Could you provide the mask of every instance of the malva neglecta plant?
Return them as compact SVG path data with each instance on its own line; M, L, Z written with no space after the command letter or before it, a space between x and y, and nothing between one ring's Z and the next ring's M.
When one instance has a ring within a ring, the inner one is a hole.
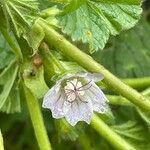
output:
M61 149L110 150L114 149L125 150L150 150L150 76L150 52L149 39L150 35L149 12L150 5L147 1L133 0L33 0L0 0L0 113L0 149L33 149L47 150L56 149ZM15 137L20 134L13 144L9 142L9 129L13 130L12 136ZM32 128L31 131L28 116L30 117L37 143L32 139ZM26 125L19 125L18 120ZM20 126L22 131L17 130Z

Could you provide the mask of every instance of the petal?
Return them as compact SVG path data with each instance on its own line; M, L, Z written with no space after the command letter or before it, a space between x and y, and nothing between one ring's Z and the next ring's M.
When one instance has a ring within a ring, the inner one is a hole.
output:
M83 72L78 74L77 75L77 76L84 77L95 82L97 82L101 80L103 80L104 76L100 73L92 73L84 72L86 73Z
M65 99L65 97L61 92L61 94L58 100L53 104L53 108L51 109L53 118L57 118L56 119L64 117L63 107Z
M108 101L106 97L100 88L94 83L92 83L92 86L87 90L85 94L89 95L89 96L91 99L93 106L93 110L100 113L104 113L108 110L108 106L107 101Z
M91 120L93 112L92 105L93 104L89 101L88 103L83 102L79 100L75 100L73 103L65 102L64 105L64 111L66 120L73 126L75 126L76 125L78 121L84 121L88 123L89 124Z
M45 95L43 101L42 107L45 108L51 108L53 103L58 99L58 93L60 90L60 85L61 87L60 83L58 83L54 85Z
M60 90L60 86L61 86L59 83L57 84L50 89L46 94L44 98L42 106L43 108L47 108L51 110L52 112L52 116L55 118L60 118L64 117L64 114L62 109L65 98L63 93Z

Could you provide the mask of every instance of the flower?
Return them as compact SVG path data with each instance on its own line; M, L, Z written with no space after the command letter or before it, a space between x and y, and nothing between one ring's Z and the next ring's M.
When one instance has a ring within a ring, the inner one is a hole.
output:
M68 122L73 126L79 121L84 121L88 123L89 124L91 120L93 112L94 111L101 113L105 113L108 110L107 99L101 90L94 82L98 81L103 79L103 76L99 73L81 73L77 74L74 75L70 74L69 74L65 76L60 80L58 80L54 86L48 91L44 97L42 107L50 109L52 113L53 118L59 119L60 118L65 117Z

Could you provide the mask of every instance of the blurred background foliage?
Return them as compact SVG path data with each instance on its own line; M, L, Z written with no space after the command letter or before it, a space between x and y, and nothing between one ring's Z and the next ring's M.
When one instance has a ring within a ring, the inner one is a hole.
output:
M148 0L144 2L143 7L144 11L140 21L134 28L123 32L119 35L115 37L111 37L104 50L96 52L92 54L93 58L102 64L113 73L119 77L126 78L134 78L141 77L150 76L150 46L149 42L150 36L150 1ZM100 150L98 149L107 150L113 150L113 148L91 128L84 123L80 123L73 129L67 128L65 120L55 120L51 119L50 112L46 110L43 110L44 119L48 133L50 139L52 144L53 149L80 150ZM140 150L150 150L150 114L147 114L130 106L111 106L113 115L110 114L107 116L100 115L105 121L105 122L110 125L113 130L139 149ZM21 113L8 114L1 112L0 115L0 127L3 134L4 141L4 145L6 150L38 150L37 144L31 122L29 114L24 99L21 99ZM0 72L7 66L11 63L11 60L14 55L10 50L9 46L4 39L0 33ZM1 84L0 86L0 92L2 89ZM23 98L25 95L21 95ZM44 8L44 4L42 7Z

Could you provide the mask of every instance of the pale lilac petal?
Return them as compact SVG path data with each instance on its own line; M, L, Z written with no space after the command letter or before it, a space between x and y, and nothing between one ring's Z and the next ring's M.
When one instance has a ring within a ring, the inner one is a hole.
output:
M51 110L52 112L52 116L55 118L60 118L64 116L62 109L64 101L64 95L61 93L60 88L61 85L58 83L50 89L46 94L44 97L43 103L42 106L43 108L47 108Z
M65 99L65 97L63 93L61 93L60 97L58 99L53 105L52 110L51 108L53 118L57 118L56 119L64 117L63 107Z
M100 113L104 113L108 110L108 106L107 104L108 100L100 88L94 83L92 83L92 85L86 92L87 96L88 94L92 102L93 106L93 110Z
M55 84L45 95L43 101L42 107L45 108L50 108L51 109L53 105L53 103L57 100L59 95L58 94L59 90L60 91L61 84L59 83Z
M65 75L60 81L61 81L68 78L75 77L82 77L86 79L91 80L95 82L97 82L104 79L104 76L100 73L94 73L84 72L80 72L82 73L78 73L74 75L70 74Z
M74 101L73 103L65 102L64 107L65 105L64 109L65 117L68 122L73 126L75 126L76 125L78 121L84 121L88 123L89 124L91 120L93 112L92 105L90 101L88 103L82 102L78 100Z
M77 76L83 77L89 80L91 80L95 82L97 82L104 79L104 76L100 73L92 73L85 72L77 74Z

